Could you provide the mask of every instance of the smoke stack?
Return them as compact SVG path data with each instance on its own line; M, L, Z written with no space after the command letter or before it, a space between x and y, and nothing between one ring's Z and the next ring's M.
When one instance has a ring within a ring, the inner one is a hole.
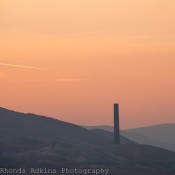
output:
M115 144L120 144L120 134L119 119L119 105L118 104L114 104L114 140Z

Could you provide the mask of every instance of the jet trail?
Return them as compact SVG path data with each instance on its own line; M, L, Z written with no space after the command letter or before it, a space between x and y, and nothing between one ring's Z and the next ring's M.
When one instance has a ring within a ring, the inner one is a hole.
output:
M87 81L89 79L59 79L56 81L63 82L74 82L83 81Z
M5 66L15 67L22 68L32 69L41 70L47 70L47 69L36 67L29 66L19 65L13 64L1 63L0 61L0 65Z

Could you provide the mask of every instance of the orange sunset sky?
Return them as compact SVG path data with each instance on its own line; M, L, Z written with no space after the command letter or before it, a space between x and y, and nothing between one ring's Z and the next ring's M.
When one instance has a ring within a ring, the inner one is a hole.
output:
M109 125L113 125L113 103L116 102L120 103L121 129L151 125L162 123L175 123L175 21L175 0L0 0L0 106L17 111L35 113L49 116L57 118L61 120L83 125L97 125L102 124Z

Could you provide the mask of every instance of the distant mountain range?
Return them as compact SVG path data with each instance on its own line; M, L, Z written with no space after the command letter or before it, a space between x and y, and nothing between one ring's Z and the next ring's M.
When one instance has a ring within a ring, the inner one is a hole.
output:
M159 147L170 150L175 151L175 124L160 124L162 125L157 125L139 128L123 130L121 131L121 135L136 142L140 144L145 144L154 146ZM86 128L91 130L94 129L99 129L108 131L113 132L113 127L111 126L87 126Z
M124 137L121 138L123 144L119 145L113 145L113 135L111 132L98 129L89 130L79 126L47 117L30 114L25 114L16 112L2 108L0 108L0 166L7 168L24 168L28 169L32 167L35 168L53 168L60 169L64 167L69 168L110 168L110 175L164 175L162 174L170 175L174 175L175 171L175 153L170 151L155 147L146 145L140 145Z

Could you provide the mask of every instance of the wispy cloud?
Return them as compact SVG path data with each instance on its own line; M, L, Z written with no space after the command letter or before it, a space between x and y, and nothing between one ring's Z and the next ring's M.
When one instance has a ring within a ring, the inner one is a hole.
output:
M61 82L76 82L83 81L87 81L89 79L59 79L56 81Z
M22 65L13 64L1 63L0 61L0 65L5 66L16 67L21 68L32 69L41 70L45 70L45 71L48 69L37 67L28 66Z
M88 81L88 79L56 79L58 80L50 79L14 79L11 81L18 82L22 82L20 81L25 82L49 82L47 83L51 82L49 83L56 82L75 82Z

